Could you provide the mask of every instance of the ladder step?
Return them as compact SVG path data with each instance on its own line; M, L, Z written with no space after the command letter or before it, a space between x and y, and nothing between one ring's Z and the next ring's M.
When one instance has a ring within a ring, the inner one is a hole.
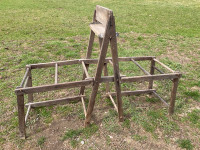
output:
M147 93L151 93L157 91L154 89L150 89L146 90L142 90L130 91L122 91L121 94L122 96L126 96L135 95ZM116 96L116 92L111 92L107 94L107 96L111 95L112 96Z
M104 28L103 24L97 23L93 23L89 25L91 29L98 37L103 38L104 38L105 30L105 26Z
M81 100L82 97L86 97L83 95L79 96L71 97L68 97L60 99L52 100L44 101L32 103L28 103L24 106L39 107L48 106L60 104L66 104L72 102L72 101Z

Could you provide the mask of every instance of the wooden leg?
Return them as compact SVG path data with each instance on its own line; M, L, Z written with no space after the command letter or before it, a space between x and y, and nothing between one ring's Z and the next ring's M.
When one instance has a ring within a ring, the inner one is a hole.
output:
M99 83L101 79L101 75L103 68L105 60L108 47L109 41L109 36L107 32L106 31L101 48L100 54L97 66L97 68L95 76L94 83L92 91L89 102L88 106L87 113L85 121L85 126L88 126L90 124L91 116L94 106L95 102L95 100L97 93L99 85Z
M31 69L29 69L28 77L28 81L27 85L28 87L32 87L32 80ZM31 93L32 94L28 94L28 100L29 104L31 102L33 102L33 94Z
M25 139L26 138L25 123L25 119L24 104L24 95L17 95L17 99L18 109L18 114L19 124L19 128L20 136Z
M110 38L111 50L112 58L114 73L114 79L116 92L116 96L117 100L118 108L119 121L122 122L123 120L123 111L121 95L121 90L120 79L121 81L120 77L119 68L118 58L117 43L115 27L114 17L113 19L113 26L111 26L111 40Z
M92 50L93 43L94 41L95 33L92 31L91 30L90 37L88 47L88 52L87 50L86 59L87 59L91 58ZM80 89L80 95L83 95L84 94L85 86L82 86ZM82 77L83 81L86 77L85 71L83 74L83 79ZM88 71L89 65L90 64L85 64L85 65Z
M176 96L177 90L179 79L180 78L177 78L173 79L173 85L171 93L171 96L169 110L169 115L172 115L174 113L174 109Z
M153 75L154 74L154 70L155 62L152 58L151 63L150 74ZM151 80L150 82L149 80L149 85L148 89L152 89L153 87L153 80Z
M104 76L108 76L108 74L107 63L105 63L104 66ZM106 88L106 93L108 93L110 91L109 82L107 82L106 84L105 82Z

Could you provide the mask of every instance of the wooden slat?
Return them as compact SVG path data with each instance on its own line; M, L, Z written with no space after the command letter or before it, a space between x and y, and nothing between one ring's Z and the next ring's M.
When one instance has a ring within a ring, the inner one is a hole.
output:
M182 75L178 73L174 73L172 74L162 74L147 76L142 76L128 77L122 77L121 80L122 83L127 82L136 82L145 81L156 80L169 79L178 78Z
M153 75L155 71L154 69L155 65L155 62L152 58L151 62L150 71L150 75ZM150 80L149 83L148 88L151 89L153 88L153 80Z
M32 80L31 67L29 70L28 76L28 80L27 87L32 87ZM28 94L28 102L33 102L33 94Z
M24 106L30 106L34 108L35 107L39 107L50 106L60 104L66 104L76 100L81 100L81 97L85 97L83 96L77 96L73 97L69 97L60 99L52 100L37 102L33 103L29 103Z
M26 71L20 85L20 87L24 87L23 86L28 76L28 71L29 73L30 68L26 68Z
M94 81L92 80L83 80L81 81L69 82L56 84L48 85L39 86L33 87L21 88L17 88L15 91L17 95L24 93L26 94L33 93L48 92L46 91L58 90L68 88L73 88L82 86L86 86L92 83Z
M159 98L166 106L169 106L164 99L157 94L157 92L153 91L153 94Z
M59 61L53 62L43 63L33 64L27 65L31 67L31 69L43 68L54 67L56 63L60 66L66 65L81 64L83 60L85 64L96 64L98 63L98 59L92 59L86 58L88 59L77 59L73 60ZM137 61L151 60L156 57L152 56L145 56L143 57L118 57L118 61L131 61L131 59L135 59L133 60ZM109 57L107 58L106 58L104 63L108 63L110 62L108 61L113 59ZM91 51L87 54L91 56ZM94 34L93 36L94 33L92 32L93 34L91 35L93 39ZM93 45L90 45L90 49L92 46Z
M105 27L101 24L97 23L93 23L89 25L91 29L98 37L103 38L105 34Z
M21 138L24 138L25 140L26 136L25 124L25 120L24 105L24 95L23 94L21 95L17 95L17 99L18 111L19 127L19 130Z
M84 72L85 73L87 78L91 78L90 77L88 73L87 69L84 62L82 60L82 65Z
M113 104L116 111L118 112L118 110L117 106L114 101L114 100L110 94L108 92L108 96L109 96L111 101Z
M154 66L155 69L162 74L164 74L164 72L156 67Z
M158 63L165 68L171 72L173 73L176 72L161 62L156 59L153 59L154 61Z
M174 113L174 109L176 96L178 86L179 78L175 78L177 79L173 79L173 84L171 92L170 104L169 109L169 115L172 115Z
M98 5L96 7L96 20L103 24L105 27L107 23L110 18L110 17L112 14L112 10L109 9Z
M83 106L84 114L86 118L86 113L87 113L85 105L85 102L83 97L81 97L81 99Z
M31 105L29 105L27 111L25 118L25 124L26 122L31 108Z
M59 83L58 82L58 64L56 62L55 67L55 84Z
M150 75L150 73L145 70L140 64L139 66L139 62L138 64L134 59L131 59L133 63L135 63L146 75Z
M137 95L142 94L151 93L157 90L153 89L149 89L147 90L143 90L129 91L122 91L121 94L122 96L126 96ZM111 93L107 94L107 96L111 95L112 96L116 96L116 92L109 92Z

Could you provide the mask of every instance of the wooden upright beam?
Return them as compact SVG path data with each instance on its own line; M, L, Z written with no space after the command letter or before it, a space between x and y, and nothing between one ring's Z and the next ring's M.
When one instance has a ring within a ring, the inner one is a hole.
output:
M58 64L56 62L55 67L55 84L59 83L58 82Z
M17 94L17 98L18 112L19 126L19 130L21 138L25 139L26 138L25 123L25 119L24 104L24 95L22 94L18 95Z
M169 110L169 115L172 115L174 113L174 109L176 96L178 86L179 78L175 78L174 80L173 78L173 86L171 92L171 96Z

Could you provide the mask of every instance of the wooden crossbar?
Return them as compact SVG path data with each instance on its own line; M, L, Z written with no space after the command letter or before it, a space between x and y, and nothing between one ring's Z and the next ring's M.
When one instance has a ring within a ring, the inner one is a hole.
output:
M111 101L114 106L115 109L118 113L118 109L116 104L113 98L112 99L112 95L108 93L108 95Z
M173 73L176 72L161 62L154 58L153 60L158 63L165 68L171 72Z
M24 83L25 83L28 76L28 71L29 73L30 68L26 68L26 71L24 76L21 82L20 87L23 87Z
M169 79L180 78L181 74L177 73L172 73L174 74L162 74L147 76L143 76L127 77L122 77L121 80L122 83L127 82L136 82L145 81L158 80Z
M81 97L85 97L85 95L80 95L82 96L77 96L64 98L53 100L44 101L31 103L28 103L24 106L29 106L34 107L32 108L39 107L50 106L60 104L66 104L76 100L79 101L77 100L81 100Z
M150 75L150 73L145 70L140 64L139 66L139 62L138 64L134 59L131 59L133 63L135 63L146 75Z
M91 59L87 58L89 59L79 59L71 60L61 61L51 62L45 63L31 64L27 65L27 67L31 67L31 69L43 68L54 67L56 63L60 66L66 65L81 64L82 62L82 61L86 64L96 64L98 63L98 59ZM142 57L118 57L118 61L120 62L121 61L131 61L131 59L135 60L136 61L140 61L151 60L156 57L152 56L144 56ZM106 58L105 61L105 63L109 63L109 60L112 60L112 58Z
M143 90L129 91L122 91L121 94L123 96L139 95L140 94L147 94L157 91L154 89L149 89L147 90ZM116 92L111 92L107 94L107 96L111 95L112 96L116 96Z
M88 73L87 69L84 62L82 60L82 66L87 78L91 78L90 77Z
M18 95L22 94L37 93L50 91L63 89L68 88L73 88L82 86L86 86L92 83L94 81L92 80L84 80L80 81L70 82L55 84L49 85L38 86L34 87L21 88L17 88L15 91L16 94Z
M84 97L81 97L81 99L83 107L85 118L87 113L85 105Z

